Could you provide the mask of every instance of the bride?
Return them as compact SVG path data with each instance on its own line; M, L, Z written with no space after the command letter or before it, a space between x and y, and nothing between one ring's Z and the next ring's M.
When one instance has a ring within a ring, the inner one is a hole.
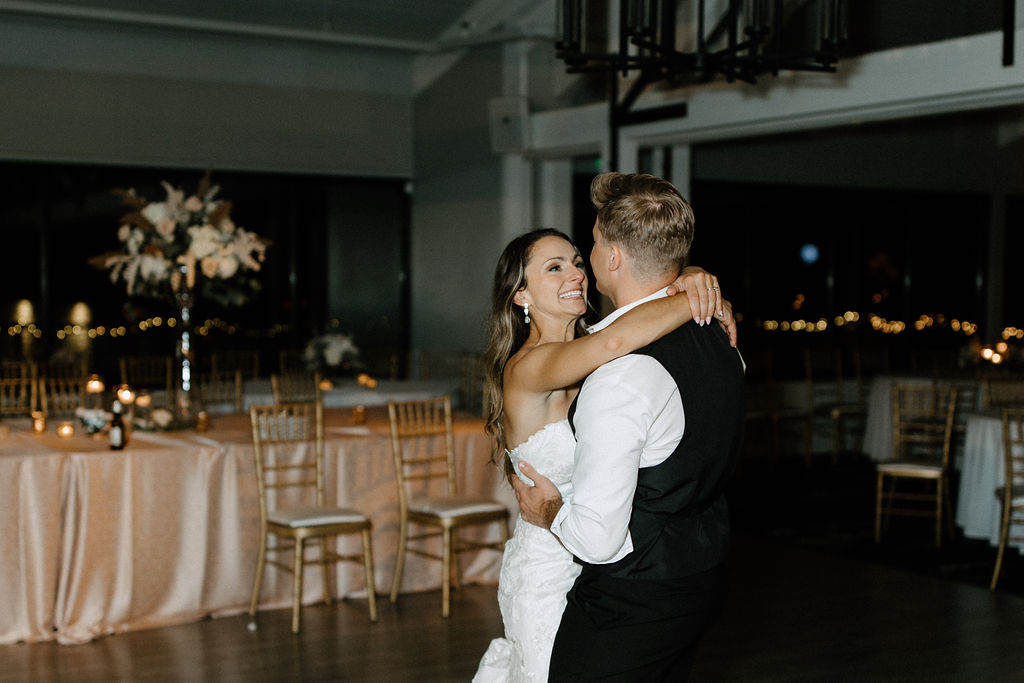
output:
M496 266L489 322L489 339L485 356L486 398L489 409L487 431L496 439L496 453L502 454L506 476L518 476L515 467L521 459L529 462L558 486L563 499L571 499L571 478L574 459L575 440L567 419L568 409L586 375L604 363L638 349L694 318L702 325L710 323L712 309L735 345L735 324L719 296L717 278L698 268L688 268L672 285L688 295L660 299L638 306L602 331L587 336L581 320L587 311L587 280L581 255L567 236L553 229L540 229L519 236L507 245ZM492 641L481 661L473 681L546 681L551 650L565 604L565 597L580 569L553 534L519 519L504 552L497 594L506 636Z

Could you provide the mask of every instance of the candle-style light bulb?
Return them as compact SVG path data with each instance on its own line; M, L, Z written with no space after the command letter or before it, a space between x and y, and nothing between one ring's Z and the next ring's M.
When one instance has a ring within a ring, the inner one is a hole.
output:
M118 401L124 405L129 405L133 403L135 399L135 394L128 384L124 384L119 387L116 393Z

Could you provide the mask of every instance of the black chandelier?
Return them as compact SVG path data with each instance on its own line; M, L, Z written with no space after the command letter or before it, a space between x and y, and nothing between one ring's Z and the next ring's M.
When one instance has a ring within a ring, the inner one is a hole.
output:
M709 82L717 77L753 83L763 74L777 75L782 70L833 72L847 39L846 0L644 0L618 0L618 15L612 16L615 0L561 0L561 40L556 43L556 56L566 62L568 73L603 73L608 79L611 170L617 167L619 130L622 126L687 116L686 101L633 111L632 107L647 86L663 81L673 87ZM619 98L620 76L628 77L632 71L637 73L624 97ZM617 42L609 26L617 16Z
M846 0L618 0L617 37L607 24L614 23L614 0L561 0L560 42L556 43L557 57L566 62L568 73L619 72L624 76L636 70L645 84L663 80L675 83L707 82L721 75L729 82L737 80L754 83L758 76L789 70L833 72L846 40Z

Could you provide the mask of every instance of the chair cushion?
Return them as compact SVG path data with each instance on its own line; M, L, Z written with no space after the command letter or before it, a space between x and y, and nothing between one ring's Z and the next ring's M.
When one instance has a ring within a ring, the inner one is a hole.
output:
M352 509L332 507L304 506L295 506L297 507L274 510L268 514L268 521L277 524L294 528L356 522L366 521L366 516L362 513Z
M943 472L943 467L933 464L902 462L891 462L889 463L880 463L875 466L878 472L894 476L902 476L926 478L937 478L941 476Z
M1011 507L1016 508L1024 508L1024 492L1016 492L1011 499ZM995 489L995 496L1001 501L1003 500L1004 492L1004 486L1000 486Z
M503 505L491 499L459 496L428 498L417 500L410 503L410 510L417 513L435 515L439 517L455 517L463 515L490 512L498 512L506 509Z

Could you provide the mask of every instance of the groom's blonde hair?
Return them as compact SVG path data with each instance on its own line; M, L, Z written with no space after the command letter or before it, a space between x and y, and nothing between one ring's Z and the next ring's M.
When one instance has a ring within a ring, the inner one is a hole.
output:
M609 172L595 176L591 186L591 200L597 211L597 226L606 240L616 245L630 256L633 275L640 281L648 281L668 275L677 275L687 261L694 234L694 217L691 206L673 185L667 181L649 174L628 174Z

